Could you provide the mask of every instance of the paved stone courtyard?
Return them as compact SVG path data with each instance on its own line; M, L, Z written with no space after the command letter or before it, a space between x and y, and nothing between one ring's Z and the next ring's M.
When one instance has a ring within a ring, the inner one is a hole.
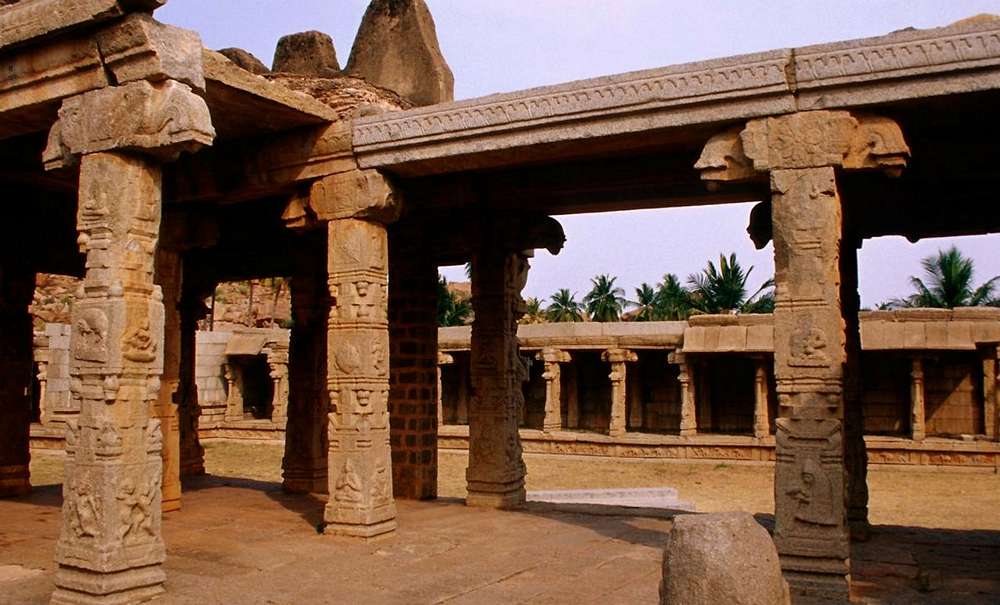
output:
M448 496L435 502L399 502L401 525L395 537L366 544L316 534L314 527L322 521L322 501L316 496L286 496L275 481L280 468L281 446L272 444L209 443L206 461L211 476L188 484L181 511L165 515L164 528L168 549L168 595L159 602L273 604L298 603L594 603L656 603L663 543L670 526L670 513L599 507L530 504L524 511L506 512L466 508L458 497L466 461L463 452L441 452L441 489ZM871 470L873 540L853 546L854 597L869 603L997 603L1000 595L1000 474L881 470ZM563 457L527 456L529 489L666 485L678 488L680 498L694 502L700 511L739 509L755 512L765 525L772 524L769 514L773 469L767 466L688 465ZM36 456L32 471L39 487L29 499L0 502L0 603L45 603L52 590L52 553L58 536L60 460L56 455Z

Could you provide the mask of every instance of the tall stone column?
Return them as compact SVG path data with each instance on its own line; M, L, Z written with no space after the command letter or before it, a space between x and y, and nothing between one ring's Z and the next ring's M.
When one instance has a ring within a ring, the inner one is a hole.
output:
M469 412L469 466L467 470L468 493L467 500L468 505L504 508L521 506L525 500L524 478L526 473L518 428L518 409L523 401L522 384L527 378L527 371L520 357L517 336L517 321L525 313L524 302L520 294L526 283L529 266L527 253L504 251L501 242L483 242L472 261L474 322L472 327L471 360L473 395Z
M754 419L754 436L757 438L764 438L770 435L770 424L768 408L769 389L768 382L768 366L767 359L763 357L758 357L754 359L755 365L755 396Z
M63 489L63 524L56 552L57 569L52 603L138 602L163 593L165 549L161 534L162 433L159 421L148 414L158 400L164 359L164 308L161 291L154 283L154 257L158 241L162 206L162 174L158 163L211 143L215 135L206 103L185 85L171 79L154 83L139 81L94 91L64 101L43 157L47 169L60 168L79 161L78 243L86 256L86 273L72 310L71 361L72 392L80 407L79 421L67 423L66 436L67 461ZM196 38L174 49L181 64L197 69L201 50ZM156 66L158 58L154 52L146 66Z
M610 349L602 352L602 360L611 364L611 370L609 377L611 384L611 408L608 434L613 437L624 435L626 431L626 405L627 393L626 389L627 373L627 363L635 362L639 359L634 352L626 349Z
M861 356L862 352L859 315L861 306L858 285L858 271L857 252L861 245L861 239L855 235L851 225L851 217L845 208L844 220L845 228L840 257L841 295L842 314L845 327L845 346L846 362L844 368L844 433L845 439L844 452L847 471L848 507L847 512L850 531L852 540L865 541L869 538L870 526L868 519L867 450L864 438L864 418L862 396Z
M668 358L669 363L678 365L679 370L678 377L681 389L680 396L681 402L679 436L691 436L696 435L698 430L695 379L692 366L681 351L673 351Z
M437 401L437 415L438 421L437 423L439 427L444 425L443 395L442 374L442 368L446 365L454 365L455 361L454 356L443 352L438 352L437 359L437 393L436 397Z
M911 438L916 441L921 441L925 439L926 435L926 431L925 426L926 422L924 377L922 357L914 356L911 361L910 384L911 426Z
M577 369L576 365L571 363L566 369L567 373L567 409L566 428L577 429L580 427L580 406L577 377Z
M198 322L207 315L208 310L198 292L186 289L181 301L180 312L180 367L179 406L180 472L182 477L205 475L204 458L204 449L200 442L199 433L199 419L201 412L196 376Z
M628 426L630 430L639 431L642 429L644 416L643 412L642 383L638 365L634 369L633 379L627 382L628 390L628 400L632 403L628 408Z
M329 499L325 513L327 533L369 538L393 531L396 526L396 508L393 499L388 407L389 385L388 278L387 232L383 224L360 219L345 218L329 221L328 280L332 304L329 320L327 377L331 403L329 419Z
M289 393L288 382L289 346L282 342L271 342L267 348L267 360L269 371L269 376L272 381L271 421L275 426L285 427L287 418L287 410Z
M734 181L769 172L772 194L772 226L776 265L775 348L775 371L780 410L777 422L775 483L776 527L774 536L784 573L795 592L833 600L846 600L849 592L849 539L847 516L844 416L845 384L844 370L849 358L844 312L851 304L842 305L841 242L844 234L842 207L835 176L838 169L882 169L891 176L900 174L909 153L897 124L875 116L857 119L845 112L814 111L752 121L742 131L734 130L711 139L696 165L705 180Z
M998 390L997 386L998 377L997 366L998 350L996 346L987 346L981 350L981 357L983 382L984 432L987 439L996 439L998 435L997 427L998 413Z
M162 482L162 509L164 513L181 509L180 450L178 407L175 402L180 386L181 345L180 306L182 273L179 253L159 247L156 252L154 278L163 295L164 314L163 357L163 373L160 379L159 394L150 411L150 416L158 421L162 434L163 477Z
M0 498L21 496L30 493L29 468L30 457L29 444L31 413L30 388L32 379L33 339L32 317L29 312L35 286L35 271L10 259L0 259Z
M328 448L327 431L330 397L326 379L327 367L327 324L330 313L330 298L326 273L327 233L316 232L316 243L310 242L295 264L295 271L289 282L293 321L289 342L288 393L284 459L283 464L283 490L292 493L326 493L328 489Z
M561 403L562 398L561 389L561 363L570 363L571 359L569 352L552 348L546 348L538 353L537 359L544 362L544 370L542 376L546 383L546 394L543 424L543 431L549 432L562 430Z
M390 390L389 394L390 438L392 453L393 493L397 499L431 499L437 496L437 458L438 402L437 297L438 275L436 262L421 237L425 230L422 225L400 223L391 230L389 304L390 353Z

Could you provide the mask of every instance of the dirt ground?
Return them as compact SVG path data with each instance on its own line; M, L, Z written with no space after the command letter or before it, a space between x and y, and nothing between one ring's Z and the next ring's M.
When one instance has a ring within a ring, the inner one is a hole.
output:
M587 457L526 455L528 490L643 487L672 487L678 490L680 499L694 504L699 512L739 510L755 513L773 514L773 467L766 465L744 465L709 463L681 463L657 460L627 460ZM938 469L926 470L893 467L869 469L870 519L873 524L911 526L926 528L1000 530L1000 475L995 472ZM218 442L206 443L206 469L211 475L280 483L283 446L278 443ZM467 455L464 451L442 450L439 455L439 493L441 497L464 498ZM42 454L34 457L31 468L33 485L47 485L62 482L62 458Z

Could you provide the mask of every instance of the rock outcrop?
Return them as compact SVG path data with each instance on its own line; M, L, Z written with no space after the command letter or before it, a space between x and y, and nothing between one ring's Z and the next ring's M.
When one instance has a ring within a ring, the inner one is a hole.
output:
M272 66L274 72L285 73L326 78L331 78L340 75L340 66L337 59L334 43L331 37L324 33L316 31L308 31L285 36L280 39L277 46Z
M270 69L251 53L241 48L227 48L217 51L238 66L251 73L258 75L262 75L270 73Z

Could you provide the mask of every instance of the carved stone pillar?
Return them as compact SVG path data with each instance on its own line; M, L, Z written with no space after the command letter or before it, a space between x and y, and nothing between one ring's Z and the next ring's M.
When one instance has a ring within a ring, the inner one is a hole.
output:
M984 420L984 433L987 439L996 439L998 435L997 427L998 411L997 405L998 401L998 390L997 386L998 377L997 366L998 350L996 346L987 346L981 350L981 356L983 383L983 389L982 393L984 410L983 416Z
M41 339L37 337L34 338L33 348L34 362L37 369L35 376L38 386L39 418L39 423L43 425L48 425L52 422L51 413L46 402L48 375L48 368L50 360L50 352L48 348L48 337L44 336Z
M445 365L454 365L455 361L454 357L450 354L439 352L437 358L437 414L439 427L444 425L443 395L442 380L442 367Z
M580 405L578 389L577 372L577 366L571 362L566 368L567 376L567 407L566 428L575 429L579 429L580 419Z
M562 399L561 390L561 363L570 363L571 359L569 352L552 348L546 348L538 353L537 359L544 362L544 370L542 376L546 383L546 390L545 409L543 423L543 431L549 432L562 430L561 403Z
M784 573L795 593L845 601L849 592L849 540L846 504L844 412L845 368L847 361L847 339L841 289L843 217L836 176L836 169L881 169L892 175L899 175L909 153L897 124L874 116L858 119L845 112L815 111L751 121L742 132L734 130L710 140L696 166L706 180L744 180L769 171L772 194L772 226L776 265L775 348L775 370L780 410L777 422L775 486L776 516L775 539Z
M520 294L525 285L529 267L528 254L504 251L499 242L484 242L472 259L474 321L472 326L471 363L473 394L469 418L469 466L467 470L468 492L467 505L503 508L521 506L525 500L524 478L526 473L518 428L518 409L523 399L522 385L527 379L527 371L520 357L517 336L517 322L524 312L524 302Z
M924 376L922 358L918 356L914 356L911 361L910 384L911 426L911 438L916 441L921 441L925 439L926 435L925 425L926 421L925 406L925 399Z
M289 283L293 320L290 337L288 379L289 387L283 467L283 490L293 493L326 493L328 489L328 451L327 430L330 408L330 396L326 381L327 365L327 323L330 313L330 298L326 274L326 233L318 230L314 236L317 241L309 243L295 264L296 269Z
M240 369L227 357L224 367L224 375L227 385L227 394L225 418L228 421L234 421L243 420L245 415L243 395L242 394L242 382Z
M288 396L289 396L288 381L289 345L282 342L270 342L267 347L267 361L269 369L269 375L273 384L273 392L271 406L271 421L275 426L285 427L287 418Z
M204 449L200 442L199 433L199 419L201 412L196 378L197 336L198 322L207 315L208 310L198 292L186 289L182 298L180 309L180 373L179 402L180 471L182 477L205 475L204 458Z
M32 375L33 328L29 307L33 297L35 275L34 271L6 259L0 259L0 498L21 496L30 492L29 471L30 454L29 443L31 416L30 390Z
M668 358L669 363L678 365L679 370L678 379L681 389L680 396L681 402L679 436L694 436L698 432L695 378L692 364L688 362L685 355L679 351L673 351Z
M81 250L86 253L86 275L78 291L72 312L71 377L73 397L80 402L79 421L67 423L62 530L56 551L57 569L52 603L120 603L145 601L163 592L165 547L161 535L162 432L159 422L148 413L158 400L164 357L164 309L161 290L154 285L154 258L159 234L162 200L162 174L158 163L211 143L215 135L206 103L185 84L163 79L174 66L200 79L201 46L196 37L181 34L173 47L170 66L164 66L156 52L143 53L144 63L120 72L119 82L126 82L144 69L155 70L157 84L141 80L93 91L64 101L43 157L47 169L80 163L77 226ZM140 27L119 41L141 39L146 31Z
M624 349L610 349L602 352L602 360L611 364L611 370L609 377L611 384L611 408L608 434L613 437L624 435L626 431L626 399L627 363L636 362L638 358L635 352Z
M181 509L180 451L178 407L175 401L180 383L180 351L181 345L180 312L181 284L182 278L180 254L160 247L156 251L155 266L155 282L163 294L164 316L164 332L162 345L163 371L160 380L159 394L150 411L150 416L159 422L162 435L163 478L162 483L162 509L164 513Z
M634 372L631 380L627 381L628 391L627 399L629 403L628 408L628 426L629 430L639 431L643 428L644 414L644 406L642 394L642 382L638 365L633 368Z
M846 362L844 368L844 453L847 472L848 505L847 512L851 538L860 541L867 541L871 532L868 519L867 450L864 438L864 415L862 397L860 313L861 303L858 288L858 271L857 252L861 245L861 239L853 233L850 217L845 207L844 221L845 227L840 256L841 298L842 316L844 320Z
M763 438L770 435L770 425L768 408L769 388L768 363L766 358L762 357L758 357L754 359L755 365L755 396L754 419L754 436L757 438Z
M331 405L329 420L329 500L325 512L326 532L368 538L393 531L396 526L396 509L393 498L389 435L388 397L389 393L389 341L387 308L388 266L387 232L383 224L360 219L346 218L329 221L328 281L332 303L328 331L328 383Z

